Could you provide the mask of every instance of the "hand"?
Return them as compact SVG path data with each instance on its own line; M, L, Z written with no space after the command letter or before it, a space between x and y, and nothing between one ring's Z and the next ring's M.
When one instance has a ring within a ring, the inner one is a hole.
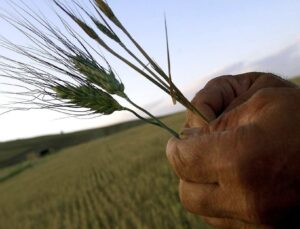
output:
M249 98L259 90L265 88L270 88L285 87L296 88L297 86L292 83L277 76L269 73L253 72L231 76L233 75L227 75L218 77L208 82L204 89L200 90L196 95L192 101L193 105L201 111L210 121L215 119L220 115L234 108L248 100ZM197 115L190 111L187 111L187 119L185 125L186 128L197 127L202 127L204 124L203 120Z
M194 100L195 105L201 110L211 115L212 123L202 128L192 128L184 131L185 139L179 140L174 138L169 141L167 149L167 155L170 162L180 179L180 197L183 204L189 211L202 216L204 220L210 224L219 228L239 229L274 228L299 228L290 226L300 222L293 222L300 214L300 149L300 91L293 85L274 76L267 75L269 82L260 79L259 73L250 73L235 77L229 76L217 79L221 84L210 82L203 90L199 92ZM194 116L190 116L193 120L187 120L187 127L196 127L201 124ZM213 94L213 89L218 96L209 97L203 91Z

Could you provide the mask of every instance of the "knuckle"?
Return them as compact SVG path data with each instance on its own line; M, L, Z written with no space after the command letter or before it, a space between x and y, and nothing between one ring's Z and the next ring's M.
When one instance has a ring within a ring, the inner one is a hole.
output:
M234 76L230 75L221 75L223 76L219 76L208 81L203 89L198 91L196 95L194 97L192 101L193 105L197 105L201 99L203 94L205 94L209 89L210 88L215 87L219 87L223 85L223 84L228 82L231 78L234 78Z
M177 176L181 178L186 180L188 179L187 177L189 173L189 161L191 160L186 160L188 159L182 155L186 153L185 152L186 150L179 146L181 145L176 138L171 138L168 143L167 146L166 154L169 161Z
M190 207L194 204L192 200L191 202L191 198L189 194L185 189L185 186L183 182L181 181L180 180L179 189L179 194L180 200L184 208L190 212L191 212L192 207Z
M198 116L200 115L195 115L194 113L189 110L186 113L186 119L184 125L185 128L192 128L199 127L203 127L205 123L201 117ZM199 109L196 105L195 107L197 107Z
M180 178L184 180L188 180L188 176L190 172L188 168L189 168L188 162L184 159L182 155L177 151L177 155L174 157L176 157L174 161L174 165L176 169L177 174Z
M186 181L198 180L204 177L207 175L204 171L203 166L200 166L202 162L201 163L201 159L200 152L196 153L193 149L183 149L180 151L184 153L182 153L177 155L176 160L176 165L178 169L178 173L181 179L185 180Z
M168 160L175 170L174 165L175 158L174 158L177 153L178 148L177 145L177 141L174 136L173 138L170 139L167 144L166 151L166 155Z
M195 115L189 110L187 110L186 113L186 115L184 127L187 128L188 128L193 126L191 125L193 121Z
M201 198L189 187L188 187L187 183L181 180L180 182L179 189L179 193L181 202L184 208L188 211L195 214L199 214L203 213L202 208L203 205L205 201L203 198Z
M264 89L260 89L250 98L249 103L249 108L251 112L253 115L257 112L262 110L265 107L271 104L275 105L275 104L271 102L275 99L276 95L276 93L274 93L274 89L270 88L262 88Z
M264 73L260 75L259 79L259 83L262 85L263 85L271 87L294 87L296 86L292 83L282 78L281 77L271 73Z
M228 79L235 77L231 75L222 75L208 81L205 87L216 86L222 85L223 83L228 81Z
M196 108L200 108L197 106L201 105L203 99L203 95L207 94L206 93L207 88L204 88L202 89L196 93L196 94L192 100L191 102Z
M272 89L279 88L295 88L299 87L295 84L281 77L271 73L262 73L256 82L256 86L263 88L270 88L268 89L274 88Z
M201 215L212 215L215 210L214 199L214 190L210 186L198 184L187 182L183 180L180 180L179 189L179 193L181 202L184 208L188 211L194 214Z
M259 90L253 95L253 98L259 99L263 99L264 100L272 98L274 96L274 92L272 88L263 88Z
M254 94L252 98L252 102L254 103L255 107L262 108L267 108L272 109L273 112L283 112L284 114L284 111L289 110L293 107L297 107L298 101L298 97L293 94L287 94L287 92L289 92L294 89L286 88L264 88L266 89L261 89Z

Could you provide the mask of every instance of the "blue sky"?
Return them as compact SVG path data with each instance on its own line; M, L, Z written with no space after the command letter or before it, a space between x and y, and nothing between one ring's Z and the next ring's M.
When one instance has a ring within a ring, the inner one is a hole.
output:
M222 73L226 69L237 63L242 63L242 67L235 68L235 72L259 69L278 72L286 76L298 73L296 68L292 73L283 67L278 69L278 64L285 60L293 63L287 58L292 56L288 54L296 48L292 48L286 55L287 47L297 47L300 39L300 1L258 0L239 1L235 0L191 0L187 1L171 0L134 0L126 1L108 0L109 3L122 22L156 61L164 67L166 66L166 58L163 19L164 11L167 15L170 39L174 82L191 97L210 78ZM47 111L29 111L27 112L12 112L0 117L0 141L33 136L50 133L55 133L71 131L88 128L98 127L131 118L131 115L118 113L110 117L105 117L89 120L81 120L72 118L60 119L62 115ZM126 86L127 93L141 105L152 107L152 105L162 101L167 105L162 108L153 108L154 113L159 114L174 110L169 98L128 68L108 56L112 65L122 79ZM27 4L32 4L32 8L41 10L47 17L49 21L57 22L51 10L51 0L26 0ZM19 44L29 43L26 39L21 36L6 23L0 20L1 31L0 35L6 37ZM2 1L0 6L2 10L11 10L6 1ZM273 55L279 56L285 49L285 59L281 55L279 63L274 60ZM82 4L88 8L88 0L81 0ZM13 56L12 54L0 49L2 54ZM0 102L6 100L0 94ZM261 61L268 57L268 61ZM293 57L297 54L293 53Z

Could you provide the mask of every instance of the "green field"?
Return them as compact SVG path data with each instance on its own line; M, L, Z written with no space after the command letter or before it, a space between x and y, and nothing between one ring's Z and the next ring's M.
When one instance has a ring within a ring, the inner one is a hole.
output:
M17 164L26 160L31 157L40 157L42 152L54 153L64 148L76 145L96 139L102 137L111 135L117 132L131 128L139 125L144 122L137 120L134 121L118 124L112 126L83 131L65 134L44 136L35 138L0 143L0 169L9 166Z
M4 179L0 180L0 228L7 229L76 228L80 229L91 228L203 228L210 228L202 223L198 217L188 214L182 207L179 201L177 190L178 180L172 172L165 155L165 146L169 135L161 129L147 125L141 125L136 127L122 131L118 133L79 145L64 149L59 152L49 156L1 169L0 174ZM163 119L175 128L179 129L184 117L182 113Z

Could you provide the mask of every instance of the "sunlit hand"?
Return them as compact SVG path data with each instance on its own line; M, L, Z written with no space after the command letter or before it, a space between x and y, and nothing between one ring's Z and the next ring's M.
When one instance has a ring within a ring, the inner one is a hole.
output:
M209 125L199 128L202 124L199 118L189 114L186 126L191 128L185 130L181 140L171 139L167 147L167 155L170 162L180 180L180 198L186 209L201 216L208 223L219 228L237 229L296 228L300 228L297 221L300 215L300 90L292 84L272 75L259 73L251 73L242 75L222 77L210 82L194 99L194 104L212 120Z

